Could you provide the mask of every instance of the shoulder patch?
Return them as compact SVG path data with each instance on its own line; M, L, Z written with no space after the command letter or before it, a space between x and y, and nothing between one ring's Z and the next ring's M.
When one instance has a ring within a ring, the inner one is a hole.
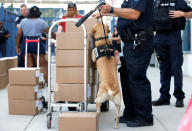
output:
M17 21L19 18L20 17L16 17L15 21Z

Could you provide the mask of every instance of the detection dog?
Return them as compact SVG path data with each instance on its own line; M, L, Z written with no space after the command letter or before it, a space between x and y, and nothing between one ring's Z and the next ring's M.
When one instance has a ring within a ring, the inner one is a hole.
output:
M121 93L119 87L117 75L117 67L116 60L114 56L112 56L109 58L106 57L108 56L103 56L96 60L96 56L94 50L92 52L92 58L93 62L96 62L97 69L100 77L101 79L101 84L99 85L99 89L97 95L96 101L96 105L97 113L100 114L100 110L101 104L107 100L111 100L115 105L116 109L116 115L115 128L118 128L119 126L120 109L121 99ZM106 33L104 36L104 33L103 26L101 22L98 22L92 27L91 34L93 38L98 40L94 41L95 45L95 47L98 47L106 44L106 40L107 40L107 44L112 44L108 37L104 38L110 33L109 27L108 25L104 25L105 33ZM101 52L106 50L102 49L101 48Z

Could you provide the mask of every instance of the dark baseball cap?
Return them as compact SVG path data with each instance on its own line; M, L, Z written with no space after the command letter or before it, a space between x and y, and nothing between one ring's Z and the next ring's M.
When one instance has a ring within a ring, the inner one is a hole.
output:
M69 2L68 4L68 8L73 8L77 9L76 4L72 2Z

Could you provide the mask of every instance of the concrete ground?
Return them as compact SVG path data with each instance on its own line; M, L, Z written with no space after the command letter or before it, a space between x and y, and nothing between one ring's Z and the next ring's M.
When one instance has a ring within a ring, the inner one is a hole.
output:
M184 101L185 103L185 107L183 108L176 108L175 106L175 102L176 100L173 96L171 99L171 105L167 106L155 107L153 107L154 122L154 125L149 127L129 128L124 124L120 124L120 125L119 129L113 129L114 124L115 110L113 103L110 103L110 111L101 114L99 118L99 130L102 131L128 131L126 130L133 131L176 131L178 127L186 109L186 107L190 98L192 91L191 84L192 86L192 78L190 78L186 76L184 76L184 90L186 94L186 97ZM0 131L48 131L46 124L46 113L35 116L10 115L8 113L8 101L7 88L0 90L0 104L1 102L0 111ZM159 73L159 69L157 68L151 68L151 66L148 70L148 76L151 82L152 90L152 99L155 100L159 97L159 92L160 84L159 80L160 78ZM52 127L49 131L57 131L58 129L58 112L53 113L53 120ZM88 109L88 111L95 111L95 104L89 104ZM171 94L173 94L173 85L174 83L172 81L171 86ZM121 114L122 114L124 106L122 101ZM44 94L47 94L47 89L44 89Z

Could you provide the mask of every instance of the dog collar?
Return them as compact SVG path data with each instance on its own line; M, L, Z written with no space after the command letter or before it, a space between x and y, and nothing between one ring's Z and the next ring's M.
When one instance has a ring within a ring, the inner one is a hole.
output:
M97 41L108 38L108 36L104 37L95 38L94 40Z

